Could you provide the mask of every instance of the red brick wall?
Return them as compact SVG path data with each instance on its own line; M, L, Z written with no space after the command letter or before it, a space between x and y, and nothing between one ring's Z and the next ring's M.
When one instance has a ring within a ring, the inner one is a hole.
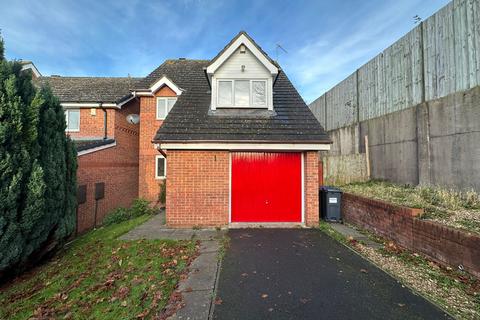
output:
M468 271L475 275L480 277L480 236L471 234L457 229L451 228L435 222L416 218L421 211L394 205L381 201L365 198L344 192L342 202L342 213L345 221L373 232L381 236L392 240L406 248L420 253L441 264L455 267L461 264Z
M163 121L161 120L156 120L156 97L173 97L177 94L168 87L164 86L157 92L155 97L140 97L140 131L139 154L139 174L138 178L139 192L139 196L148 200L155 204L158 202L158 196L160 189L160 184L164 183L164 179L155 179L155 156L161 154L153 147L152 140ZM167 170L167 176L169 173L168 168Z
M319 163L318 152L304 152L304 175L305 219L305 224L308 226L317 226L319 222L319 188L318 165Z
M98 200L97 217L97 225L100 225L106 214L112 210L119 207L126 207L130 206L133 200L138 197L138 138L139 126L130 124L126 121L125 116L131 113L138 113L139 105L138 101L134 100L123 107L122 110L117 111L111 117L114 123L115 137L117 145L114 147L79 156L78 158L77 185L87 185L87 202L78 206L78 231L81 233L93 228L95 224L95 208L94 187L97 182L105 182L105 199Z
M230 157L228 151L177 151L169 150L167 156L167 202L166 206L167 224L172 227L215 226L223 226L229 224L229 193ZM304 159L305 224L309 226L318 226L319 218L318 189L318 154L314 152L305 152Z
M229 216L229 165L230 159L228 151L176 151L170 150L167 155L167 187L166 220L168 225L172 227L217 226L223 226L228 224Z
M97 108L96 111L96 115L91 115L91 108L80 108L80 132L75 132L67 131L67 134L76 139L89 138L104 138L104 110ZM114 138L115 113L116 113L115 109L105 109L107 112L107 134L109 138Z

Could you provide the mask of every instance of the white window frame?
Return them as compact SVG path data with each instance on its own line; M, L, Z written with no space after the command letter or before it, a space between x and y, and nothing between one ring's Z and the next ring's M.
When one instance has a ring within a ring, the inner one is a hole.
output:
M65 131L68 132L80 132L80 128L81 114L80 109L65 109L64 111L65 115L66 127ZM70 129L69 126L69 113L74 111L74 112L78 112L78 128L76 129Z
M217 108L268 108L268 79L245 79L241 78L229 79L221 78L217 80L216 87L217 85L216 100ZM235 105L235 81L249 81L249 103L247 106L243 105ZM219 100L220 90L220 82L231 82L232 95L231 96L231 103L227 105L221 105ZM253 104L253 82L263 82L265 86L265 103L260 105L261 104Z
M155 178L158 179L165 179L167 174L167 159L162 155L156 155L155 158ZM164 174L163 176L159 176L158 173L158 159L164 159Z
M156 106L155 110L156 114L156 120L164 120L167 116L171 109L169 111L168 108L168 101L170 100L174 100L174 106L178 98L174 97L157 97L156 102ZM159 105L159 101L165 101L165 109L166 107L165 113L165 117L159 117L158 113ZM172 107L173 109L173 106Z

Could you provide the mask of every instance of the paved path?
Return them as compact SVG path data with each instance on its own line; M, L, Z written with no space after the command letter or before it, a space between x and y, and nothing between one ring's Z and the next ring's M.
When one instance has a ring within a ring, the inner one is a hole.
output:
M218 273L219 263L218 253L220 246L219 242L223 237L225 231L219 231L212 229L202 229L198 230L190 229L170 229L164 225L164 215L162 213L153 217L141 225L133 229L119 238L123 240L152 239L195 240L200 240L199 256L192 262L188 269L188 277L180 282L177 291L182 294L185 306L177 311L178 312L168 319L202 319L207 320L213 305L214 291Z
M416 295L370 263L318 230L306 229L246 229L242 230L230 230L231 243L223 262L218 285L217 298L222 303L215 305L213 319L396 319L444 319L449 318L442 311L421 297Z

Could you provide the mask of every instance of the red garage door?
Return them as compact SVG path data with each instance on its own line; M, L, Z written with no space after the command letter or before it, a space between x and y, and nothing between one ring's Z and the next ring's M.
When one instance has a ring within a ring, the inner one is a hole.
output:
M301 190L301 153L262 153L240 152L232 154L232 181L231 198L232 222L301 222L301 207L302 203Z

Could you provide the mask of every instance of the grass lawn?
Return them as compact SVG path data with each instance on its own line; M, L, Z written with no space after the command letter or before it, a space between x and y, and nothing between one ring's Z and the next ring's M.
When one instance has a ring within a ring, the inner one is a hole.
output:
M367 181L369 182L353 183L339 186L343 191L385 201L399 205L415 208L420 208L424 209L425 215L421 218L434 220L450 226L477 233L480 233L480 195L474 191L461 192L457 190L449 190L435 187L400 185L382 181Z
M3 286L0 290L0 319L43 319L47 318L74 319L147 319L161 316L162 311L168 303L173 291L186 267L197 252L197 242L191 241L146 240L132 241L117 240L118 236L147 220L150 216L142 216L135 219L92 231L80 237L50 261Z

